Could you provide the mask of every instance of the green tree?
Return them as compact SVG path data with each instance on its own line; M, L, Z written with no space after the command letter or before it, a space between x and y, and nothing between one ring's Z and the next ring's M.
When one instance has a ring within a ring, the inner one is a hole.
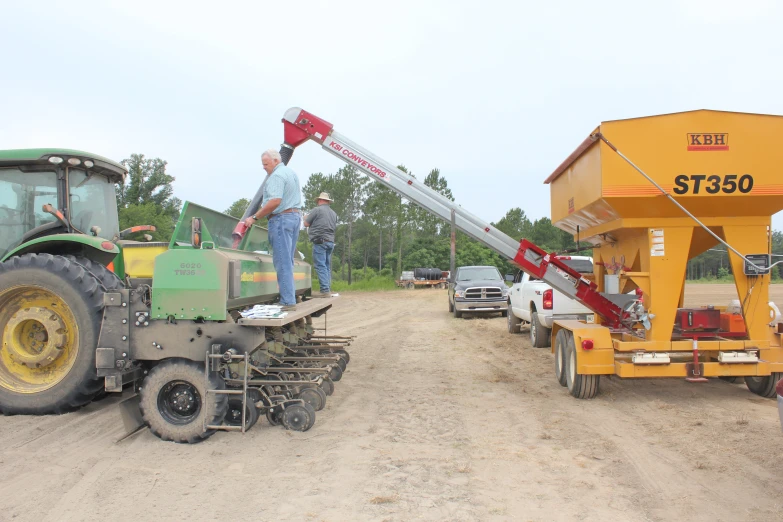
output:
M496 223L491 223L494 227L508 235L514 239L520 240L524 238L529 238L532 233L533 226L531 222L527 217L524 211L517 207L511 209Z
M223 213L236 218L241 219L251 202L251 200L247 198L241 198L232 203Z
M116 191L120 224L121 229L137 225L154 225L158 230L152 234L154 240L169 240L173 231L174 225L179 216L182 201L174 197L172 184L176 178L166 173L167 162L159 158L151 159L145 158L143 154L131 154L130 158L126 159L121 162L128 169L129 173L125 184L116 186Z

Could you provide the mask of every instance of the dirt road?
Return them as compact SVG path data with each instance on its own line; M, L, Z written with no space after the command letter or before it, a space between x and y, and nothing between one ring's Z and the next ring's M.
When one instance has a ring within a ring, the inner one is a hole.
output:
M246 435L219 433L201 444L189 446L162 442L145 430L119 443L122 430L111 398L64 416L0 418L0 520L70 521L93 520L530 520L698 520L783 520L783 439L774 402L750 394L744 386L716 380L699 386L678 380L635 381L601 380L601 394L593 401L576 401L555 381L550 351L531 348L526 333L509 335L502 317L455 319L447 312L446 292L440 289L345 295L328 317L330 332L356 335L350 366L311 431L302 433L287 432L262 420ZM718 285L688 287L688 304L727 301L732 288Z

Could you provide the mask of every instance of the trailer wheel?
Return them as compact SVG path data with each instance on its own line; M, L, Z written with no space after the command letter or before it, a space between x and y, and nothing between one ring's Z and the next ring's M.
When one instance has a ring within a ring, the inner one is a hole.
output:
M327 377L328 378L324 378L320 386L320 388L324 391L327 396L331 396L334 392L334 385L332 381Z
M551 330L542 325L539 320L534 307L531 311L531 317L530 336L531 344L536 348L542 348L550 346L551 342Z
M341 380L343 373L342 369L338 366L332 366L328 375L331 380L335 382L339 382Z
M324 408L326 401L326 394L320 388L315 387L311 388L304 388L295 398L303 400L306 403L312 406L315 411L320 411Z
M567 340L565 365L567 386L569 393L574 397L580 399L592 399L597 394L600 380L600 375L594 375L580 374L577 372L576 351L573 336L569 336Z
M336 361L337 364L344 373L346 371L347 365L346 361L342 358L341 358Z
M0 265L0 334L2 338L0 349L0 411L4 414L59 414L76 409L90 402L103 388L102 379L98 379L95 364L95 355L102 318L104 292L98 280L80 265L60 256L45 254L26 254L8 260Z
M332 351L332 353L339 354L340 354L347 364L350 363L350 355L347 350L341 349L336 349Z
M774 398L776 395L775 387L779 380L783 377L783 373L773 373L769 376L760 377L756 376L749 376L745 377L745 381L746 385L751 392L762 397L769 398Z
M735 376L722 376L718 378L729 383L736 383L739 381L739 377Z
M284 427L288 430L299 431L303 432L308 430L315 424L315 411L310 404L305 403L303 404L294 404L285 408L282 413L281 420Z
M561 329L558 332L555 339L555 355L554 359L555 367L555 374L558 381L561 386L567 386L567 377L565 365L566 357L566 352L569 336L570 338L570 332Z
M203 364L180 359L165 361L159 364L151 370L142 383L140 395L140 407L144 421L155 435L164 440L180 443L197 443L213 435L215 430L204 430L205 418L208 425L220 425L226 416L228 408L228 397L224 394L213 394L207 395L204 368ZM209 389L225 390L225 381L213 373L209 373Z
M507 317L507 328L509 333L520 333L521 320L513 314L509 303L509 308L506 315Z
M224 422L227 426L240 426L242 417L242 395L231 395L228 401L228 410ZM255 425L259 418L259 414L252 400L250 392L248 395L245 410L245 430L247 431Z
M266 416L268 421L271 426L279 426L282 421L282 411L274 411L270 409L267 411Z

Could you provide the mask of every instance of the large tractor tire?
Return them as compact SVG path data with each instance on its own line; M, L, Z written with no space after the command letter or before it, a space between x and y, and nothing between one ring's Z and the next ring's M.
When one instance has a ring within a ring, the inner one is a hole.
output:
M143 419L153 433L163 440L181 443L197 443L211 436L216 430L204 430L205 425L219 426L223 423L229 409L227 394L207 394L207 385L203 364L181 359L173 359L162 362L153 368L142 382L139 405ZM209 374L209 388L215 390L225 390L225 382L213 373Z
M58 414L74 410L90 402L103 388L103 381L98 379L95 364L95 354L102 318L104 290L98 280L81 265L61 256L46 254L26 254L8 260L0 265L0 332L2 339L0 350L0 411L4 414Z
M71 261L79 264L99 280L106 290L113 290L124 287L123 281L114 273L101 264L84 257L78 257L70 255L64 256Z

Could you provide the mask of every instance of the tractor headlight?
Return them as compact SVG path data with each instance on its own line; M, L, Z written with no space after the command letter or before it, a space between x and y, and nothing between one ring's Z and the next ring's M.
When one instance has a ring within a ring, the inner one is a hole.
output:
M84 162L84 166L88 168L92 168L94 165L93 161L89 160L85 160Z
M60 157L54 156L50 156L52 157L49 157L48 161L53 164L59 164L63 162L63 159Z
M80 164L81 162L81 160L77 158L69 158L67 161L69 164L75 166Z

